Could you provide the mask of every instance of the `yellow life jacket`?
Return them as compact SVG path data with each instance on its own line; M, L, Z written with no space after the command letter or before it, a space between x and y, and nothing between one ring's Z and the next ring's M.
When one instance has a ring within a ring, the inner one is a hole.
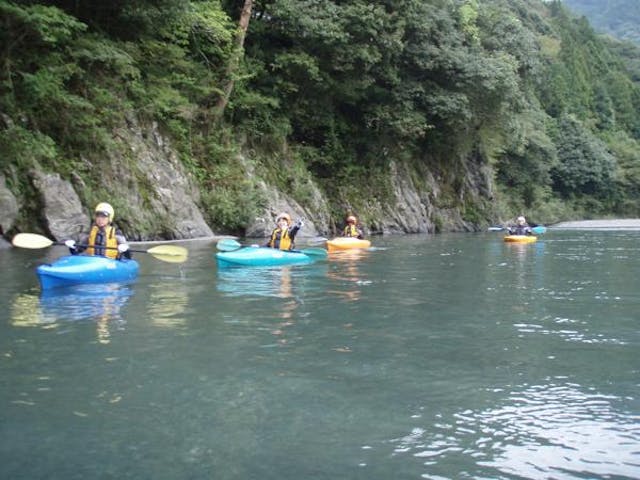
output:
M97 237L100 232L100 228L94 224L91 229L88 241L89 246L86 251L88 255L97 255L104 256L109 258L116 259L118 255L117 246L116 231L115 227L109 225L104 228L103 236L101 244L96 244ZM103 249L99 247L109 247L109 249ZM97 248L93 248L94 244Z
M269 243L269 247L274 248L278 248L281 250L289 250L293 248L293 243L289 235L289 229L281 230L279 227L273 230L270 242Z
M343 234L343 236L348 237L358 237L359 234L356 225L352 224L348 224L344 229Z

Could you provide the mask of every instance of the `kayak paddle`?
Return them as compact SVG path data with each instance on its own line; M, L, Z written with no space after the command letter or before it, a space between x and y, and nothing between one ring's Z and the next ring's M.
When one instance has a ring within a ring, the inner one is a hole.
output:
M302 240L309 245L317 245L322 244L328 241L328 239L324 237L319 236L317 237L304 238L300 240Z
M221 251L228 252L236 250L244 246L235 240L227 238L221 240L216 243L216 248ZM322 248L307 248L303 249L296 249L292 251L305 254L309 256L320 257L325 258L328 254L327 250ZM251 246L260 247L257 245L253 245Z
M159 245L145 250L129 248L129 251L139 253L148 253L160 260L170 263L183 263L187 258L188 254L188 250L184 247L172 245ZM46 237L41 235L30 233L19 233L12 240L13 245L20 248L35 249L39 249L48 247L52 245L65 245L64 242L59 242L53 241ZM107 249L118 249L114 247L99 247ZM91 247L91 245L77 245L81 247Z
M538 226L531 227L532 233L538 235L546 233L547 228L541 225L536 225ZM507 228L506 227L498 226L492 226L488 228L488 231L493 232L507 230Z

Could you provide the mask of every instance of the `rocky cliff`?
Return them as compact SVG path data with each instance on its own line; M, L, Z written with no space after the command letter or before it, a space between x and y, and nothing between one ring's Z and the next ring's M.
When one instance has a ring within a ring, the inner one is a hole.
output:
M30 211L20 216L20 210L27 202L10 191L4 177L0 177L0 222L5 233L35 229L58 240L74 237L89 227L94 202L109 201L116 209L116 222L130 240L162 240L207 237L215 234L205 220L207 205L202 205L198 183L181 163L169 140L161 134L156 124L143 127L131 116L112 137L118 146L94 165L104 174L104 193L99 199L79 174L72 174L69 179L41 168L34 168L28 174L28 182L34 201L29 202ZM492 183L490 169L479 161L458 162L463 166L454 177L446 177L423 164L410 166L398 160L391 159L388 164L389 194L379 195L373 190L356 213L363 219L367 233L433 233L439 231L469 231L478 229L489 218ZM306 187L311 197L301 203L260 178L240 160L237 166L258 185L264 201L255 217L246 226L247 237L265 237L271 231L276 214L285 210L295 218L305 218L304 236L331 235L343 220L332 215L331 205L344 205L340 199L329 198L312 179Z

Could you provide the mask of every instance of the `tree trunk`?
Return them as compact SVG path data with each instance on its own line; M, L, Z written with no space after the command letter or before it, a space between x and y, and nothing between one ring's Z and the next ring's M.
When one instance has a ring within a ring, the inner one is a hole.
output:
M244 43L252 11L254 0L245 0L240 18L238 31L236 35L234 49L226 71L226 76L227 82L223 89L214 109L214 116L217 120L221 119L223 115L234 87L234 78L239 67L241 58L243 54Z

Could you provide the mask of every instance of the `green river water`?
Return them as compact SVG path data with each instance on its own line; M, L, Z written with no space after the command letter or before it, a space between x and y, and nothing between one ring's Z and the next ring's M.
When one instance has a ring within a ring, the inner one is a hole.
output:
M333 255L326 261L298 267L217 269L212 242L188 242L190 256L185 264L164 263L146 254L135 255L141 266L138 281L130 285L62 289L54 294L40 294L34 267L65 253L65 248L0 251L0 479L278 479L639 479L640 471L640 232L549 232L533 245L508 245L496 233L372 238L374 251Z

